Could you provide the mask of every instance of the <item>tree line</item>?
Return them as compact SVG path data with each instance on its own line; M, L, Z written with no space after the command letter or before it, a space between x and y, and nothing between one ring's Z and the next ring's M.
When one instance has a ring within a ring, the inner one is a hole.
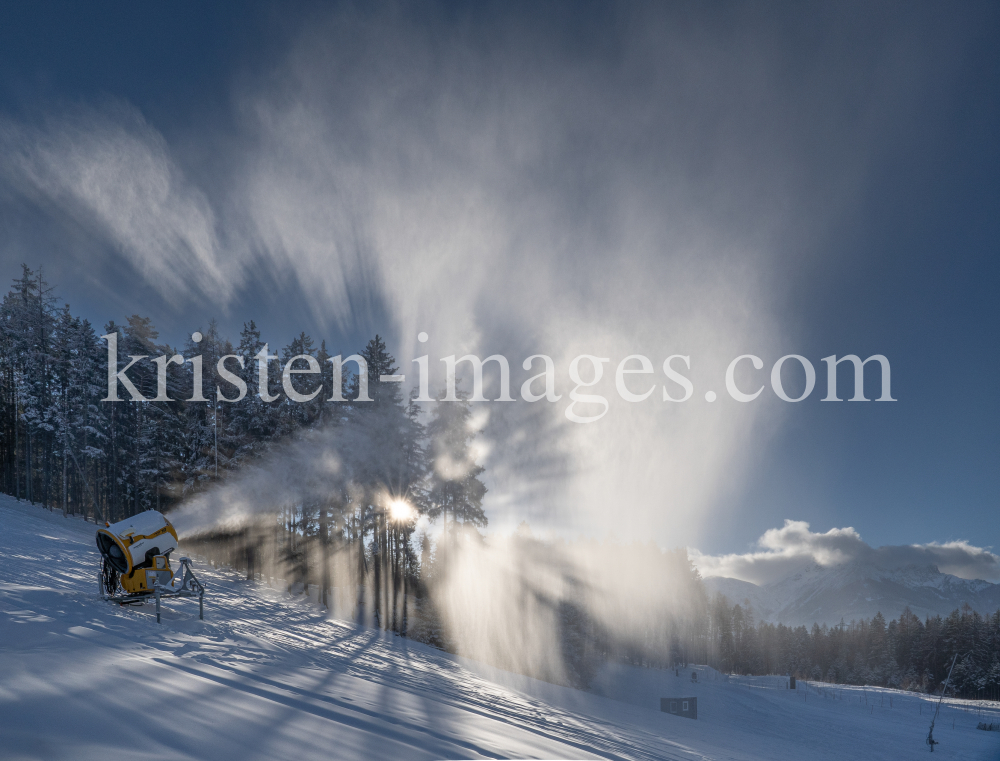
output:
M951 683L959 697L1000 700L1000 610L985 617L967 605L945 617L929 616L922 620L907 608L894 620L888 620L879 612L875 617L832 626L814 624L811 628L755 621L750 603L732 604L721 594L712 601L709 612L711 649L707 662L726 673L751 674L789 674L800 678L841 684L868 685L929 692L939 689L947 676L954 656L958 656Z

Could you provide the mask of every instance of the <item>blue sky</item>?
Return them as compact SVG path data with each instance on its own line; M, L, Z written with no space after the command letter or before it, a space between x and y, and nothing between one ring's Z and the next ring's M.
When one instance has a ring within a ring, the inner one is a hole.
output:
M43 267L60 297L98 324L136 312L149 315L172 344L214 316L232 338L249 318L277 345L301 330L351 352L378 330L405 365L417 353L416 330L431 331L434 354L509 352L512 364L535 352L566 358L587 351L605 356L692 354L697 395L682 412L614 407L607 421L571 431L552 410L493 411L486 429L494 526L528 518L534 525L655 537L663 545L692 544L709 553L740 552L786 519L809 522L815 532L852 525L872 546L966 539L978 546L998 546L997 284L1000 217L1000 12L994 4L546 5L332 6L173 3L168 5L38 3L4 10L0 31L0 275L13 279L21 262ZM819 389L804 403L789 406L766 394L751 410L697 402L725 362L740 353L806 355L822 373L824 355L884 353L892 363L893 404L821 404Z

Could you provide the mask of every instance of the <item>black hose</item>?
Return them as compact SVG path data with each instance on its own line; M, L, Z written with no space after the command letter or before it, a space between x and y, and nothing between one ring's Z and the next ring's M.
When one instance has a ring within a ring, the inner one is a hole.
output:
M109 563L107 558L102 557L102 580L105 592L108 597L113 596L117 594L119 590L120 580L120 573Z

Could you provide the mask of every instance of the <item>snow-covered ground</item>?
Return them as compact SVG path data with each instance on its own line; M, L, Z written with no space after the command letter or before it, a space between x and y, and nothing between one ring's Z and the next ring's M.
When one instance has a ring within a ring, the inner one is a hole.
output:
M548 684L452 656L384 633L325 618L317 607L196 562L195 571L207 587L205 622L198 621L195 601L165 602L162 625L156 624L153 606L122 608L97 597L95 526L0 496L0 759L284 759L561 758L656 759L909 759L928 752L924 742L934 700L889 690L804 685L789 691L781 677L728 678L700 666L698 684L691 684L690 673L607 667L590 693ZM1000 733L975 730L978 720L1000 721L1000 706L994 705L984 718L960 701L948 700L935 728L938 759L1000 759ZM697 721L666 715L657 710L661 696L698 696Z

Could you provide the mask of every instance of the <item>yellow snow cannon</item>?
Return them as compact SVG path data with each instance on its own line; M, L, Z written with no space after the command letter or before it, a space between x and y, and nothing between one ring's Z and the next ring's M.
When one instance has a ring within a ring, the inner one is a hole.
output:
M98 529L96 540L103 559L108 583L115 580L114 575L126 594L150 594L157 584L163 587L169 585L173 577L168 555L177 548L178 540L175 529L162 514L153 509ZM111 596L117 591L115 585L105 591ZM109 573L108 566L115 574Z
M194 576L189 559L185 557L180 558L182 577L176 580L168 557L178 546L177 532L167 518L157 511L150 510L96 530L96 540L101 556L101 566L98 572L99 589L102 599L117 601L121 604L141 604L151 597L155 597L158 623L160 619L160 597L199 597L199 618L203 618L203 602L204 588Z

